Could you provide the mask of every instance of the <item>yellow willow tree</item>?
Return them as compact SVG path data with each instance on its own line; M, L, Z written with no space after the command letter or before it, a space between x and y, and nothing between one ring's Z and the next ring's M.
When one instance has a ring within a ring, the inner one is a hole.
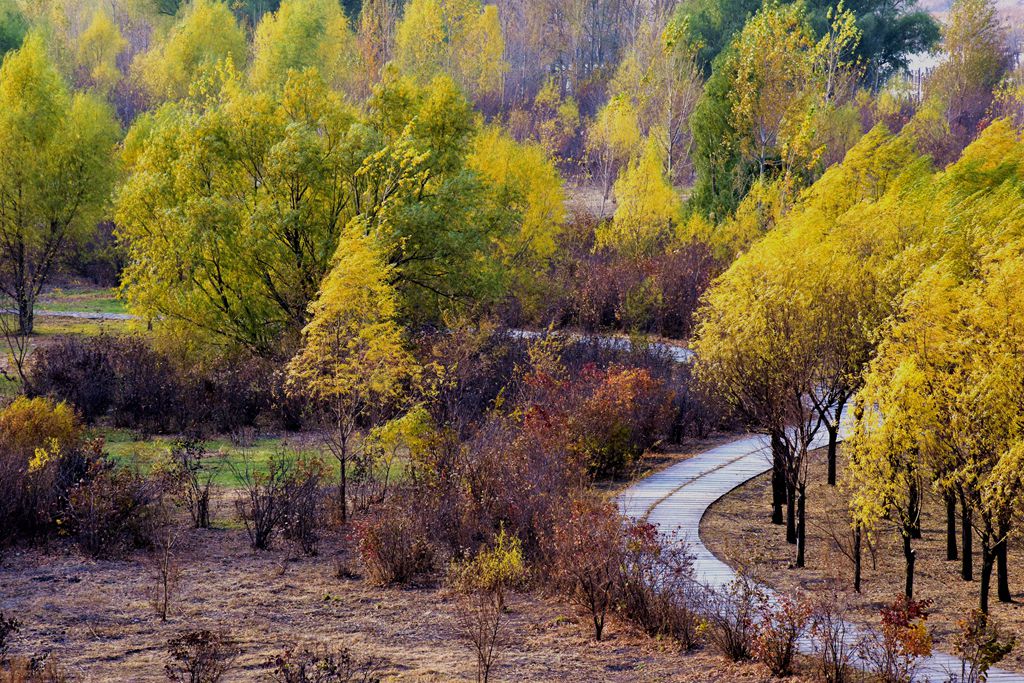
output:
M662 155L658 142L653 137L648 139L642 154L624 169L614 186L617 207L612 220L599 226L596 231L596 247L600 249L609 248L634 260L653 255L663 248L674 232L674 224L678 218L681 206L680 198L666 176Z
M289 78L289 71L303 71L312 67L317 69L324 81L334 88L352 96L369 93L369 86L361 75L360 62L356 48L355 36L341 7L335 0L285 0L276 12L265 15L257 28L254 40L254 55L250 78L255 87L261 89L282 89Z
M124 39L118 27L103 10L97 10L94 14L89 26L84 30L78 40L77 61L78 68L84 73L86 79L96 90L105 95L109 94L121 79L122 75L117 65L117 57L128 47L128 42Z
M588 128L586 146L588 155L596 170L603 192L602 212L619 171L641 147L642 139L636 110L628 98L620 96L613 98L602 108L593 124Z
M478 102L482 99L500 95L508 65L504 58L505 45L497 5L484 5L478 0L412 0L406 6L402 20L398 23L395 36L395 62L401 71L423 86L442 73L450 75L468 95Z
M905 596L912 599L916 556L912 543L919 529L925 466L921 457L924 416L927 410L926 386L922 370L912 358L904 358L898 353L894 359L884 348L857 400L857 423L848 444L849 464L850 509L854 526L858 533L876 534L880 522L887 519L893 522L902 542L905 564ZM855 586L859 591L859 558L855 556Z
M406 347L403 328L397 321L398 297L390 281L394 269L386 263L365 227L357 221L347 229L339 244L334 265L324 281L319 296L310 306L312 319L303 332L303 347L288 365L289 391L310 401L323 423L326 445L339 464L338 502L343 522L347 519L347 470L361 443L358 436L359 428L385 422L391 415L399 413L420 374L418 365Z
M181 17L163 38L157 41L149 51L140 54L133 60L132 73L152 99L156 102L179 100L189 95L190 87L204 76L211 74L220 62L228 59L239 68L247 62L248 47L245 35L227 5L216 0L195 0L182 13Z

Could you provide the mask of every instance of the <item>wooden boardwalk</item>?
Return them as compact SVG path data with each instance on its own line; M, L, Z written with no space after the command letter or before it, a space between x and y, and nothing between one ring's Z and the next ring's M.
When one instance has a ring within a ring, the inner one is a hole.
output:
M737 487L772 468L768 440L762 436L748 436L711 449L685 461L680 462L636 483L619 496L618 504L625 515L635 519L646 519L660 528L662 532L688 541L694 555L696 579L702 584L714 589L723 588L736 578L735 572L708 549L699 536L700 521L711 505ZM941 683L951 680L951 675L959 675L962 666L957 658L943 653L936 653L921 663L914 680ZM992 682L1024 681L1024 675L993 669L987 679ZM827 444L827 438L823 429L814 445L815 449ZM860 639L856 629L851 626L851 641ZM809 650L810 644L805 642L802 647Z

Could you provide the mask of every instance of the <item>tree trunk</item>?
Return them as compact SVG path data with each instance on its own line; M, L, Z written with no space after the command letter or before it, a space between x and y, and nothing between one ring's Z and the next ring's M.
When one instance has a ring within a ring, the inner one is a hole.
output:
M948 561L954 561L958 559L958 552L956 534L956 500L952 493L945 495L946 505L946 552Z
M786 502L786 487L784 449L781 437L776 434L771 434L771 444L773 460L772 479L773 508L772 515L772 524L781 526L784 522L783 507Z
M912 480L910 487L908 499L908 517L909 523L908 530L912 539L920 539L922 535L920 521L921 500L919 488L915 480Z
M827 483L831 486L836 486L837 480L837 461L838 426L827 425L827 429L829 437L828 450L828 466Z
M994 555L991 545L989 534L982 534L982 569L980 585L980 596L979 607L982 613L987 615L989 611L989 596L991 576L994 560Z
M854 565L854 589L856 593L861 593L862 563L862 531L860 525L856 524L854 531L854 541L853 545Z
M805 564L806 524L806 484L802 482L799 487L798 503L797 540L797 547L796 568L804 568Z
M905 559L905 594L908 599L913 599L913 594L914 575L916 559L916 553L911 544L912 536L910 525L907 525L902 531L903 547L903 551Z
M997 593L999 601L1005 603L1012 602L1012 595L1009 584L1008 571L1008 543L1007 539L1009 531L1004 525L1000 525L999 531L1001 540L994 545L994 550L997 572Z
M963 494L960 498L961 506L961 547L962 551L961 564L961 574L964 581L973 581L973 539L971 519L971 513Z
M34 324L34 308L27 295L19 293L16 300L20 335L28 335L33 332Z
M786 487L787 500L786 501L786 535L787 543L792 544L797 544L796 513L796 488L794 484L787 482Z

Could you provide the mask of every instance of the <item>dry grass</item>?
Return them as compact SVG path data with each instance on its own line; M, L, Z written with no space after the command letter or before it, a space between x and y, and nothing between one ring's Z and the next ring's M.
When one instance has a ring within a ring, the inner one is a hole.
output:
M406 590L379 590L357 580L336 579L332 551L344 544L338 537L324 543L323 557L290 559L286 548L260 554L250 550L244 531L224 529L184 532L175 549L181 569L180 592L167 623L161 623L149 604L146 553L139 553L121 561L90 561L62 543L44 550L12 550L0 564L0 609L21 619L26 625L15 641L16 654L51 652L78 681L163 681L167 640L184 631L203 628L228 630L243 650L229 681L268 680L268 659L297 642L349 647L356 656L383 659L387 680L416 681L475 680L475 660L471 649L459 639L455 601L437 586ZM510 598L512 644L497 663L493 680L566 681L676 681L684 683L762 681L766 677L758 665L731 665L706 652L683 656L672 645L647 638L621 623L610 623L605 642L592 642L586 618L564 603L531 593ZM221 498L218 519L225 519L227 500Z
M819 594L834 585L844 593L854 608L852 618L862 623L877 624L879 608L903 591L904 565L900 540L892 527L879 529L874 556L877 564L872 567L872 554L865 549L862 594L852 593L852 564L838 548L832 537L847 538L849 534L846 500L842 487L842 463L840 463L840 488L827 487L824 451L813 453L808 496L807 568L792 569L795 547L785 543L785 528L770 525L770 475L761 476L726 496L709 510L702 523L701 535L710 549L732 566L744 566L771 585L787 591L805 591ZM957 621L978 605L980 565L980 540L975 540L975 582L962 582L959 573L960 563L945 561L945 508L942 499L930 494L924 501L922 525L923 538L914 542L918 557L915 578L915 598L932 600L933 612L929 620L939 648L947 650ZM1021 571L1024 554L1011 540L1009 563L1015 603L1002 605L996 601L994 581L991 596L991 613L997 624L1018 636L1018 641L1024 643L1024 575ZM1012 670L1024 670L1024 644L1002 664Z

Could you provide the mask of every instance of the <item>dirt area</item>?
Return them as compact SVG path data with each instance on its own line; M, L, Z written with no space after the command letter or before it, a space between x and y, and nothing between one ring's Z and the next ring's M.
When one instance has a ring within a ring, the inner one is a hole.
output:
M785 528L770 525L771 499L770 474L763 475L736 490L710 508L701 525L701 535L709 549L734 567L743 567L767 583L784 591L817 593L834 588L851 607L850 619L863 623L878 624L878 609L902 592L905 567L900 539L892 527L880 528L873 551L864 553L862 595L852 592L852 565L832 536L847 543L851 536L842 484L842 458L840 454L840 487L829 487L826 482L826 458L823 450L813 455L808 488L807 566L802 570L791 567L796 548L785 543ZM922 516L922 539L913 541L917 554L914 598L932 601L932 613L928 621L934 632L936 647L947 651L958 621L978 605L981 542L975 539L975 582L964 582L959 575L960 563L945 560L945 509L943 501L935 495L926 496ZM1005 632L1016 634L1019 646L1001 666L1024 672L1024 576L1020 572L1024 555L1019 545L1011 541L1009 562L1014 604L998 604L994 584L991 595L991 616Z
M474 654L459 636L456 603L439 586L404 590L375 588L360 580L336 578L334 553L342 542L327 542L319 558L290 559L287 547L263 553L250 550L245 532L236 528L184 532L175 549L182 572L179 595L167 624L159 621L147 599L152 574L145 552L117 561L92 561L60 542L48 549L12 549L0 561L0 610L21 620L25 625L14 641L15 654L51 653L76 681L165 681L166 641L185 631L203 628L228 631L243 650L226 681L269 680L271 658L297 643L348 647L355 655L381 660L385 680L416 681L475 680ZM707 652L684 655L668 644L651 639L620 623L611 622L601 643L591 640L586 618L571 605L533 593L512 596L510 604L510 641L499 661L492 680L566 681L676 681L686 683L764 681L764 670L756 665L732 665Z

